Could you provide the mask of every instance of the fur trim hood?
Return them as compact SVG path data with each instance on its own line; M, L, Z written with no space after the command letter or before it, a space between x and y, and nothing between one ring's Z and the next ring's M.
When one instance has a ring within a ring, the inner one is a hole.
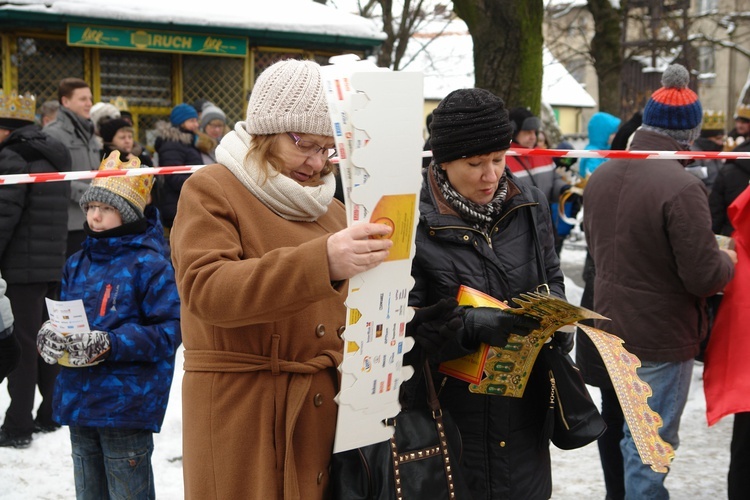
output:
M171 141L178 142L189 145L192 145L194 140L194 135L193 133L181 130L177 127L172 126L168 121L158 121L155 125L156 137L165 141Z

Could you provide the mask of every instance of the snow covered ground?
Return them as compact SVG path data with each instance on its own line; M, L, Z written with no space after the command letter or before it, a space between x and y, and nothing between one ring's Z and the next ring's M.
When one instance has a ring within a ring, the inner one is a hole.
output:
M702 386L702 365L697 364L687 405L683 416L680 435L681 443L666 483L674 500L688 499L693 500L726 498L726 477L732 428L732 418L728 417L712 428L707 427L705 416L705 402ZM30 448L22 450L0 448L0 499L24 500L35 499L69 499L75 497L68 431L65 427L51 434L37 434ZM153 459L157 497L161 499L176 500L183 498L181 451L181 408L182 352L178 356L178 365L162 432L156 435ZM595 443L579 450L563 451L552 447L553 490L552 498L557 500L604 499L605 493L598 453ZM563 268L569 273L580 272L585 252L578 246L566 246L563 252ZM570 279L566 279L569 302L580 302L581 289ZM0 420L3 416L9 400L6 388L7 381L0 384ZM595 401L600 400L597 388L590 388Z

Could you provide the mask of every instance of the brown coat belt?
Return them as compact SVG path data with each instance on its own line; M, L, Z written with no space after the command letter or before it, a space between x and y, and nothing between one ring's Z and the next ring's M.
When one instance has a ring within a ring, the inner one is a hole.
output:
M272 335L272 357L267 357L253 354L228 351L200 350L185 350L184 370L190 372L232 372L237 373L263 371L271 371L275 376L283 372L295 374L291 378L287 396L285 425L288 430L285 437L286 441L284 463L284 500L299 500L300 496L292 439L297 420L312 383L312 375L324 369L337 367L343 360L342 352L327 350L309 360L303 362L280 360L278 356L279 335Z

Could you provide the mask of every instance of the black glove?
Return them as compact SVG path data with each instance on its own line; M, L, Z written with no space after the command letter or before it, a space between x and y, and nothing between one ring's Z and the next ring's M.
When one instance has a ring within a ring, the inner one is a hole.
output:
M552 341L556 343L564 354L569 354L572 350L574 346L574 334L575 333L561 330L553 332Z
M57 364L59 359L63 356L67 342L65 336L50 327L50 322L46 321L40 329L37 335L36 345L39 353L45 362L52 365Z
M16 336L12 334L12 326L0 333L0 382L2 382L8 374L14 370L18 363L21 351L20 344Z
M476 343L482 342L497 347L504 347L508 342L508 338L511 333L523 336L527 335L532 331L541 328L540 322L530 316L510 313L498 308L482 307L466 308L464 322L466 339Z
M70 364L78 367L95 365L102 361L108 356L110 349L110 342L109 333L95 330L90 332L69 334L67 337Z
M429 354L437 353L451 340L455 338L463 327L462 310L458 305L455 298L446 298L429 307L416 308L414 318L406 325L406 335L414 337L415 341Z

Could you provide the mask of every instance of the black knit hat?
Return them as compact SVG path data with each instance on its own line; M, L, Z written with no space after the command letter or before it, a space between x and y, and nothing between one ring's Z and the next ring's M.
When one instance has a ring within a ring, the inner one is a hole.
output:
M509 149L511 139L511 127L503 100L486 90L473 88L475 89L461 89L453 91L444 98L433 112L433 118L430 125L431 135L430 142L434 163L442 163L466 157L481 155Z
M533 114L529 109L522 107L516 107L509 111L509 117L513 131L513 139L517 136L519 131L529 130L533 130L537 131L541 129L541 120Z
M129 122L121 118L111 119L100 124L100 134L104 143L111 143L114 137L120 129L128 129L132 134L133 128Z

